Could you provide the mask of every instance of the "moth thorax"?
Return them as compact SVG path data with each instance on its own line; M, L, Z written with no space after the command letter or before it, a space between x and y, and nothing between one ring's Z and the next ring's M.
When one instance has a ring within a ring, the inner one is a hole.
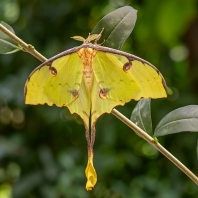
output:
M86 84L89 89L91 87L92 73L93 72L92 67L93 58L95 57L96 53L96 51L91 48L81 48L78 52L80 58L81 58L83 65L83 72Z

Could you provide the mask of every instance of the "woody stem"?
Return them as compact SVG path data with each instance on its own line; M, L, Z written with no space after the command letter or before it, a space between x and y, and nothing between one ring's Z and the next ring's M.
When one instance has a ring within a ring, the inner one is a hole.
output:
M150 136L144 131L127 118L118 111L115 109L113 109L112 112L113 115L115 116L132 129L138 135L144 139L148 142L165 156L173 163L182 171L193 181L194 181L194 183L198 185L198 177L195 175L185 166L176 158L170 153L160 144L155 142L153 138Z
M47 59L42 55L38 52L36 51L34 47L26 43L14 34L1 24L0 25L0 30L3 32L12 39L20 46L24 49L22 50L26 50L24 51L29 53L42 62L46 61Z

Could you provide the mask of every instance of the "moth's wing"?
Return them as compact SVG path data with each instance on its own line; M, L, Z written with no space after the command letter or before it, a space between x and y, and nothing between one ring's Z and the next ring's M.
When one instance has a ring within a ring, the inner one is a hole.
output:
M107 52L98 51L94 59L93 64L93 69L95 77L99 85L106 95L106 97L112 99L116 101L121 101L125 103L131 100L131 99L138 100L142 98L161 98L167 96L166 92L165 83L163 78L157 69L153 66L149 65L149 63L138 60L129 61L129 60L126 56Z
M52 62L51 67L47 65L44 65L35 69L30 75L26 83L25 88L25 103L34 105L41 104L55 105L59 107L63 107L64 106L68 108L72 114L77 113L83 120L87 128L89 126L88 121L89 123L90 107L90 101L85 84L83 77L83 64L80 58L77 53L72 53L72 54L60 57Z
M40 104L47 104L50 106L55 105L59 107L66 106L76 99L80 85L82 81L82 70L83 64L77 53L74 53L58 58L52 62L51 67L47 65L42 66L37 68L31 73L26 82L25 89L25 104L31 104L35 105Z
M114 107L120 105L124 105L126 101L126 100L130 100L128 96L132 97L136 95L140 90L139 86L134 81L130 83L131 79L129 77L125 76L126 74L121 71L120 67L118 67L116 62L108 62L110 61L108 57L105 52L100 52L98 51L94 59L93 58L93 62L92 66L94 75L93 74L92 85L92 100L91 115L92 113L91 125L94 125L97 120L102 114L106 113L110 113ZM105 93L106 91L107 95L105 97ZM134 88L130 89L132 85L133 87ZM128 92L129 94L126 93Z

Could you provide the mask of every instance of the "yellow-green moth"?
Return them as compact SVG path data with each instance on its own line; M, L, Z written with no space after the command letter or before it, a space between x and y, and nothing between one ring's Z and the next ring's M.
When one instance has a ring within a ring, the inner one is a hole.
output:
M123 106L127 102L131 100L139 100L142 98L160 98L167 97L165 80L157 69L150 63L136 56L117 50L99 45L97 42L101 35L102 31L99 35L89 35L87 39L79 36L73 38L84 42L79 46L65 51L51 58L36 68L30 75L27 80L25 87L25 103L35 105L42 104L46 104L50 106L55 105L59 107L67 107L72 114L75 113L79 115L83 120L86 132L86 137L88 144L88 164L85 172L87 179L86 189L91 190L94 186L97 180L97 176L93 164L93 146L95 138L95 125L98 119L102 114L111 112L113 108L119 105ZM90 41L95 40L93 44Z

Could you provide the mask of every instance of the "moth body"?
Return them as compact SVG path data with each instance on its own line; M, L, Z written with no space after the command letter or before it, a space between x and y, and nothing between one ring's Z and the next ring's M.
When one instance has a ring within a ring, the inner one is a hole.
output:
M91 48L81 48L78 52L78 54L82 61L83 65L83 75L86 85L89 91L91 89L91 85L93 73L92 64L94 58L97 52L97 51Z

